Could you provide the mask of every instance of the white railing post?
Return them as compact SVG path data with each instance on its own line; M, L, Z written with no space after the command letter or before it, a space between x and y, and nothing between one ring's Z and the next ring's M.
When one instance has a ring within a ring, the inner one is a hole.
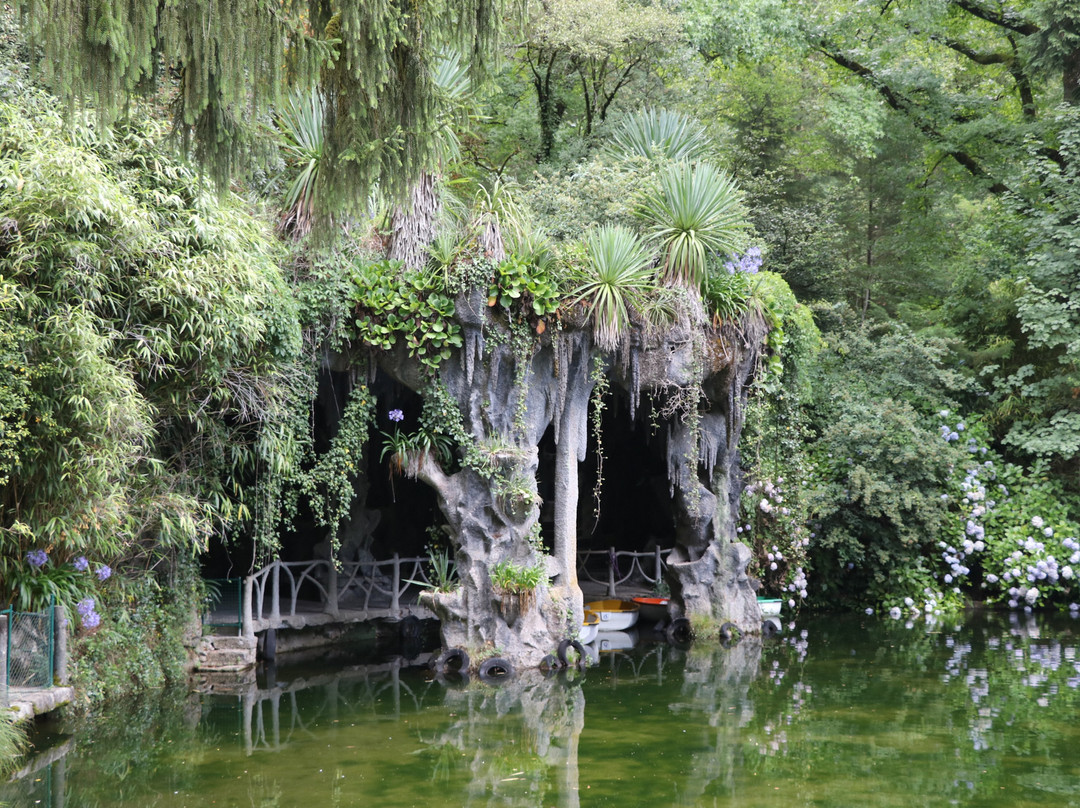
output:
M609 547L609 569L608 596L611 598L615 598L616 594L615 571L617 560L617 558L614 547Z
M396 551L393 556L393 579L391 599L391 609L396 613L399 609L399 595L401 579L400 570L400 559L399 555Z
M272 588L271 611L271 619L275 627L281 622L280 603L280 571L281 561L276 559L272 564Z
M242 632L244 637L250 640L254 639L255 635L253 624L253 595L255 575L246 575L243 584L242 609Z

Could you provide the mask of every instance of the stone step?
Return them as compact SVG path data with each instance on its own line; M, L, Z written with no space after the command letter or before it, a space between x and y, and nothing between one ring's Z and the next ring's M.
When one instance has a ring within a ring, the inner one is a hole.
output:
M248 637L233 635L205 635L202 639L203 643L208 645L216 650L244 650L256 648L256 639L253 637Z

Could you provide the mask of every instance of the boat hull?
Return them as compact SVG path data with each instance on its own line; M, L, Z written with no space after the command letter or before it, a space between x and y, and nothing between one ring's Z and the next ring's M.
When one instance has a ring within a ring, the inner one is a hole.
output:
M595 612L599 617L599 631L604 632L623 631L635 625L639 617L639 606L631 601L613 600L604 600L585 603L585 609Z

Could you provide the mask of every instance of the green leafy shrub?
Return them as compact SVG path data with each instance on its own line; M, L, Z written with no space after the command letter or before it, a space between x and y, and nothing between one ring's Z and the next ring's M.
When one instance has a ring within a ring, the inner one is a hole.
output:
M390 351L398 339L402 339L408 353L433 370L450 357L453 349L463 345L461 328L454 318L455 309L453 300L446 294L440 271L403 272L399 261L380 261L360 264L354 268L352 298L356 306L355 335L360 342L372 348Z

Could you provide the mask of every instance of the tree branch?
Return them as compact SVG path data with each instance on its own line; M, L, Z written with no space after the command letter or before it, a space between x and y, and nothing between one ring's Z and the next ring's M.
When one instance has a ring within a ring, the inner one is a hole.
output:
M1024 19L1015 11L999 11L984 7L976 0L950 0L952 5L968 13L992 24L1026 36L1037 33L1041 30L1036 24Z

